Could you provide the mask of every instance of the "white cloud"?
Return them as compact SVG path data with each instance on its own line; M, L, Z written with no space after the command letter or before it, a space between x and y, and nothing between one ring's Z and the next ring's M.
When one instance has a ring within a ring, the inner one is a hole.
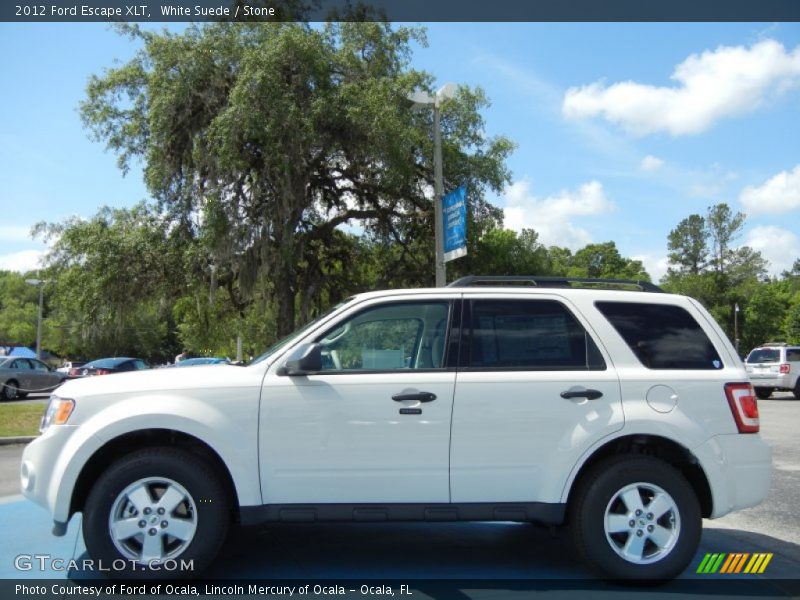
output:
M505 218L505 227L518 232L525 228L535 230L539 235L539 241L545 245L557 245L577 249L591 242L591 236L586 230L573 224L570 219L608 213L615 210L615 205L607 199L602 184L596 180L583 184L576 191L563 190L556 195L538 199L531 193L529 182L523 179L510 185L504 191L506 203L504 208Z
M800 83L800 46L789 52L778 41L767 39L749 46L720 47L715 50L692 55L675 67L671 78L676 85L664 87L626 81L607 85L602 81L566 90L561 110L565 117L577 119L601 116L638 136L665 131L674 136L696 134L708 129L718 120L747 113L761 105L769 92L782 92Z
M640 164L640 169L649 172L657 170L664 165L664 160L659 158L652 155L646 155L642 160Z
M800 208L800 164L791 171L784 171L775 175L760 186L748 186L741 192L740 201L747 210L752 213L763 213L778 214L788 212Z
M643 253L630 257L634 260L640 260L643 264L648 274L650 275L653 282L658 283L665 276L669 266L668 256L655 253Z
M4 255L0 255L0 269L13 271L24 272L34 270L40 267L40 261L46 252L42 250L24 250Z
M754 228L747 233L744 244L754 249L760 251L763 257L768 260L770 264L768 269L771 275L778 275L785 270L790 270L795 260L800 257L800 238L792 232L776 226L760 226Z

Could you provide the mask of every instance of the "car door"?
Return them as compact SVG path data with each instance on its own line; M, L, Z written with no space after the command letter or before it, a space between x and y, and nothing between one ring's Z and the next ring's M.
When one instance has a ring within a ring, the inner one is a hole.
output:
M51 371L47 365L40 361L35 359L29 359L32 368L31 375L31 390L35 392L45 392L49 391L58 384L60 379L56 374Z
M418 300L380 301L352 308L347 315L312 339L322 348L323 364L319 373L299 376L282 376L270 371L265 378L260 411L260 464L264 502L270 504L314 503L384 503L449 502L448 480L450 425L455 376L455 369L447 367L446 340L452 309L451 299L431 298Z
M624 424L618 378L608 357L595 340L595 335L573 307L563 298L538 294L535 298L520 296L476 296L464 300L464 324L453 414L451 449L451 489L453 502L560 502L565 483L574 465L589 447Z
M11 367L14 372L13 378L17 379L19 391L23 393L23 394L28 393L34 388L34 383L33 370L30 362L28 359L18 358L12 363Z

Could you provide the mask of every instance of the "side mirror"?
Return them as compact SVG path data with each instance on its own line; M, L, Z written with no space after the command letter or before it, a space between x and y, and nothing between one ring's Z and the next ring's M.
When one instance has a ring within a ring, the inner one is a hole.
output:
M282 376L292 376L312 374L322 370L322 357L320 347L317 343L302 344L291 354L282 367L278 368L277 375Z

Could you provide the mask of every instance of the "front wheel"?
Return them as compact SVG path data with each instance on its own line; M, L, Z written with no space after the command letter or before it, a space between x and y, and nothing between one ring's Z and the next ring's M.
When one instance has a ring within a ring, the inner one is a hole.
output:
M159 447L146 449L123 457L102 474L86 500L83 522L83 535L89 555L118 577L179 578L196 576L211 564L226 536L230 517L229 505L225 491L216 473L201 458L180 449Z
M15 400L19 398L19 390L18 383L13 379L8 381L4 383L1 390L0 388L0 399L10 401Z
M614 579L664 580L674 578L688 566L698 546L702 527L699 503L693 489L680 472L664 461L646 456L624 456L606 460L595 466L580 483L571 506L570 521L577 548L589 564L604 576Z

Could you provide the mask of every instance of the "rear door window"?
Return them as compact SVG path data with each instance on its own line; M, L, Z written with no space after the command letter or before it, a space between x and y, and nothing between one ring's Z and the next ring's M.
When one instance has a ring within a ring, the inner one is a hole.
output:
M468 368L486 370L604 370L606 365L595 343L571 312L560 302L553 300L508 300L495 299L471 301Z
M595 302L596 307L608 320L621 336L641 363L649 369L675 369L708 370L721 369L723 365L719 355L708 337L695 319L683 308L675 305L623 302L601 302Z

